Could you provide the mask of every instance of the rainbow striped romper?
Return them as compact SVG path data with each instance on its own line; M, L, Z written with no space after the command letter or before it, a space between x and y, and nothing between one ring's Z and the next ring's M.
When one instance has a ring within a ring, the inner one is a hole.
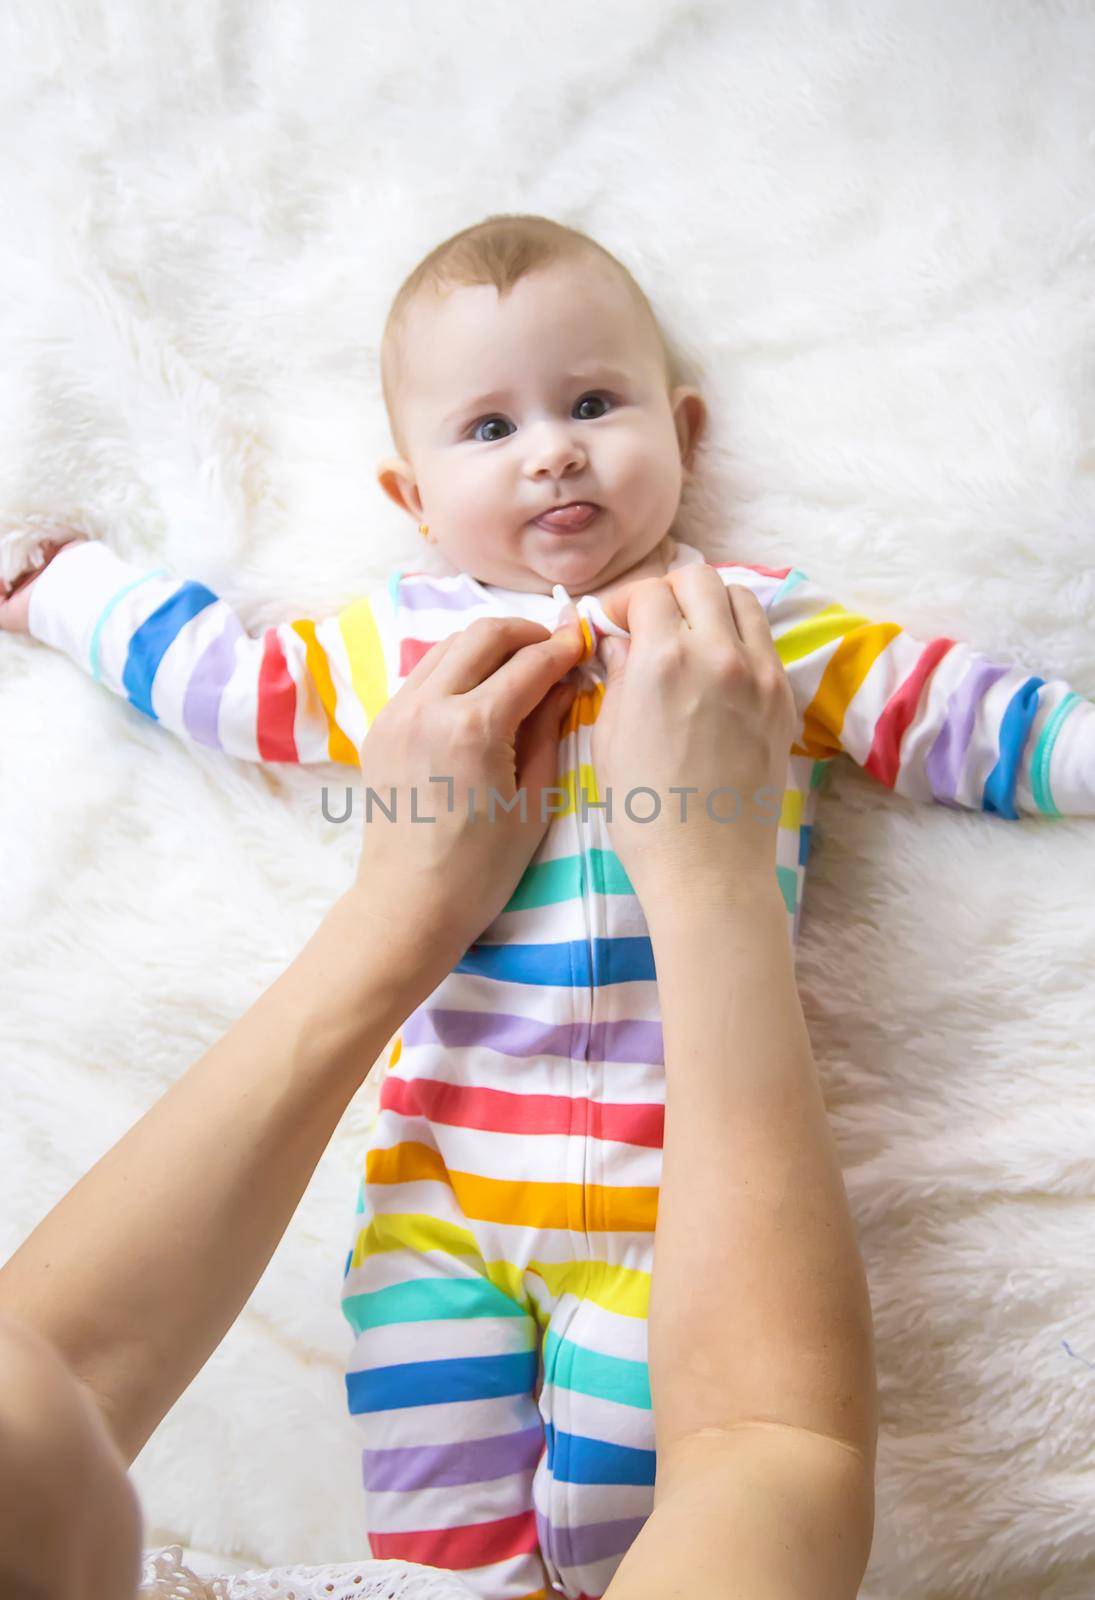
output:
M505 909L402 1028L391 1049L345 1266L343 1308L355 1336L346 1378L349 1409L360 1424L367 1533L374 1554L458 1569L473 1591L492 1600L546 1594L549 1584L570 1597L600 1596L650 1510L656 1468L645 1332L663 1133L663 1055L655 969L642 911L609 840L589 754L604 685L597 638L609 626L597 602L579 599L589 649L560 744L557 782L565 800ZM31 590L30 631L177 734L250 761L354 762L371 720L430 646L480 616L522 615L553 627L565 598L500 589L456 572L441 578L407 570L324 621L296 620L248 636L233 611L204 585L134 566L92 542L54 561ZM1095 705L1058 680L1046 680L944 637L921 642L894 622L872 622L824 595L799 569L720 563L723 581L750 587L762 601L799 711L782 803L776 871L794 943L819 781L829 761L845 753L897 794L1002 816L1095 815ZM672 568L704 560L700 550L677 543Z

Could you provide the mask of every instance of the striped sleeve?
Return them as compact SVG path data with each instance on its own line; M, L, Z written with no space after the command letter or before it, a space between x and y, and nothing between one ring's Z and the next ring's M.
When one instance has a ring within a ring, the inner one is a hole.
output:
M388 698L392 647L392 605L386 589L370 593L324 621L294 620L248 635L234 611L205 585L125 562L102 543L90 541L59 553L35 582L30 594L29 631L34 637L63 651L92 677L179 736L244 759L261 762L340 762L358 766L360 746L371 722Z
M906 798L987 812L1015 821L1020 815L1095 815L1095 704L1059 679L1045 679L1022 665L997 661L949 637L917 639L895 622L876 622L847 609L819 589L798 568L790 568L765 604L776 647L791 683L800 719L797 750L823 760L844 753L885 785Z

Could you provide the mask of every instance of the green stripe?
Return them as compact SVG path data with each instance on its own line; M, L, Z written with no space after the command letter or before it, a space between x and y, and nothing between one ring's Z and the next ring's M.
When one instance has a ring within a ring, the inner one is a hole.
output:
M825 776L828 767L832 758L815 760L812 768L809 788L813 790L819 787Z
M1043 815L1061 816L1053 799L1049 781L1049 771L1051 754L1064 720L1081 698L1078 693L1071 691L1058 705L1044 726L1032 758L1031 788L1035 803Z
M785 901L786 908L789 913L794 912L796 903L798 875L796 869L777 865L776 870L777 880Z
M544 1382L568 1390L642 1409L651 1409L651 1398L647 1363L602 1354L585 1349L549 1331L544 1340Z
M588 878L591 891L603 894L626 894L635 892L615 852L592 849L585 858L578 854L532 865L525 872L504 910L509 911L524 910L579 898L583 892L582 859L588 860Z
M103 609L94 627L89 646L89 665L92 678L96 681L101 681L101 668L100 659L101 635L106 622L122 598L144 582L156 577L164 577L169 575L167 569L158 569L144 573L124 586L113 594Z
M415 1280L376 1291L345 1296L341 1309L356 1334L367 1329L399 1323L483 1317L518 1317L526 1315L523 1308L485 1279L476 1277L464 1279L431 1279Z

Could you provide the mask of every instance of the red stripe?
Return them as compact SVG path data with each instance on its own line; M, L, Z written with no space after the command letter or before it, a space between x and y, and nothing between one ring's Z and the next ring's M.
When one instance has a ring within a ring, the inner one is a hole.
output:
M399 676L406 676L411 673L422 658L438 641L413 638L403 638L400 643Z
M404 1560L451 1570L465 1570L535 1552L538 1547L534 1511L529 1511L487 1523L431 1530L379 1533L368 1531L369 1548L374 1558Z
M741 562L716 562L710 564L719 569L724 569L736 567L755 572L768 577L784 579L793 569L790 567L779 569L759 564L753 564Z
M900 765L900 745L904 732L915 715L924 681L956 641L948 638L937 638L927 644L913 670L889 699L876 725L870 753L863 768L888 787L893 788Z
M525 1094L461 1085L425 1078L403 1079L389 1074L380 1093L380 1107L405 1116L421 1116L435 1123L503 1133L575 1135L657 1149L663 1147L665 1106L650 1103L628 1104L594 1102L587 1099L543 1094Z
M259 755L263 760L294 762L299 760L294 737L294 727L296 707L296 685L289 673L276 628L265 629L263 654L258 683L257 737Z

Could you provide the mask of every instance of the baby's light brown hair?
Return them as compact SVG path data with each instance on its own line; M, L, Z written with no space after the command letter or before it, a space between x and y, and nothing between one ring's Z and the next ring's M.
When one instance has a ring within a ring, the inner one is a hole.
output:
M385 322L380 349L381 388L392 436L398 454L407 456L399 415L399 389L401 376L402 336L411 304L427 290L439 294L459 286L495 285L501 299L523 277L554 264L598 257L609 264L654 330L662 353L668 390L689 380L681 356L663 330L643 290L626 267L615 256L588 235L539 214L494 214L440 242L411 272L397 291Z

